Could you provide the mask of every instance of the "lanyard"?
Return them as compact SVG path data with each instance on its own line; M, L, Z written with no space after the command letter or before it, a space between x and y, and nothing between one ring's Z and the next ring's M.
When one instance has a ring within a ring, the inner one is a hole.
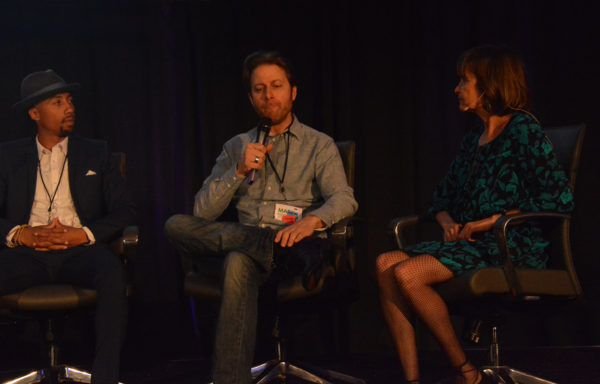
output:
M38 161L38 168L41 181L45 191L48 197L50 202L48 210L48 225L51 221L52 206L58 190L62 179L66 163L68 156L66 153L63 163L61 171L58 182L56 188L54 192L51 196L45 183L44 179L42 175L40 158Z
M268 153L267 152L266 157L280 185L280 189L281 193L285 193L284 181L287 169L288 160L289 156L290 136L289 128L284 132L287 136L286 145L286 153L283 172L281 178L279 175Z

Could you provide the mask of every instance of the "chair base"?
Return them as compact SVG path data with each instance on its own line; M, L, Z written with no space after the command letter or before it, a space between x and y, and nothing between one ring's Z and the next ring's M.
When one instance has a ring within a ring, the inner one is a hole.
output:
M53 383L83 383L87 384L91 383L91 374L87 372L79 370L73 367L63 365L52 368L50 373L48 369L39 370L31 372L25 375L8 381L5 381L1 384L20 384Z
M284 382L287 377L294 377L310 383L325 384L339 383L358 384L367 384L364 380L334 371L306 365L312 372L287 362L279 360L273 360L251 368L252 384L263 384L280 382Z
M535 376L512 368L508 366L484 366L480 368L483 374L487 376L494 384L558 384Z

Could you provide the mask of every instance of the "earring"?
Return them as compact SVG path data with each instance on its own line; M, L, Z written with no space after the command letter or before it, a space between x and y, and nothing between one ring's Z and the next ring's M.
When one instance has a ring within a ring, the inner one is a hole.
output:
M483 104L483 108L488 112L490 112L492 108L491 104L490 102L486 100Z

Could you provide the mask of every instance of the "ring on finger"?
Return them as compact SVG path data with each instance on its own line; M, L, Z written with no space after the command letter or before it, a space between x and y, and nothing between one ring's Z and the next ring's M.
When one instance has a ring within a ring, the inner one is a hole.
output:
M259 163L260 158L257 156L255 156L254 162L257 163Z

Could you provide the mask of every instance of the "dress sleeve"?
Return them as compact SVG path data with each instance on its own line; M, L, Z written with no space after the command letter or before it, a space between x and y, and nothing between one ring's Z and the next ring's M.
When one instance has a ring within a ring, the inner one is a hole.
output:
M533 122L522 126L517 132L517 138L520 143L520 167L526 178L528 185L526 198L521 201L519 208L523 211L539 211L546 210L567 213L572 211L574 207L574 198L566 175L558 161L551 143L540 127Z
M458 191L458 187L465 176L464 172L470 168L470 155L472 148L475 133L471 132L464 137L461 143L458 155L452 162L448 171L438 185L433 195L433 201L428 213L429 216L433 217L438 213L442 211L449 211L456 200Z

